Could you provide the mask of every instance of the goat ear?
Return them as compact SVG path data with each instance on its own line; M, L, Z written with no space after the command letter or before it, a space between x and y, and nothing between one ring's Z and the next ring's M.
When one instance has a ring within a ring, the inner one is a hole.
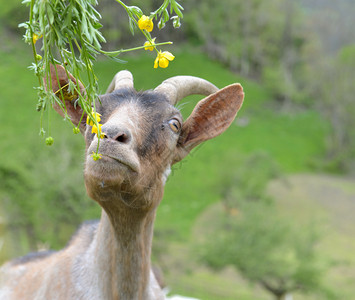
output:
M244 96L243 87L237 83L228 86L205 98L198 103L191 114L182 126L182 130L174 163L179 161L185 157L191 150L199 144L207 140L214 138L224 132L232 123L243 102Z
M66 109L68 115L75 126L79 126L80 132L84 133L86 125L86 114L82 118L83 111L79 105L75 105L75 101L79 96L77 92L73 93L69 93L68 84L71 80L76 85L76 79L68 72L67 72L63 66L56 64L58 65L50 65L51 75L51 87L56 96L62 101L64 102ZM55 102L52 107L63 117L64 117L63 111L59 104ZM83 84L79 81L79 86L81 95L85 96L85 88ZM44 84L47 90L50 89L47 82L45 77Z

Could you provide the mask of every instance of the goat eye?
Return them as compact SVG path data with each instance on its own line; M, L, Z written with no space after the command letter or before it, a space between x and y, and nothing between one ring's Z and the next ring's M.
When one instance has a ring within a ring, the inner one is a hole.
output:
M170 127L173 132L178 133L180 131L181 127L181 123L176 119L172 119L168 121L168 123Z

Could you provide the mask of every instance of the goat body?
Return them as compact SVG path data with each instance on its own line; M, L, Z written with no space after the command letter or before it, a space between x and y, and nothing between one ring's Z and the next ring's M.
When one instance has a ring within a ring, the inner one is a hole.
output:
M79 127L85 138L86 146L84 177L88 195L102 207L102 215L99 223L88 223L82 226L66 248L61 251L32 255L10 261L0 269L0 299L16 300L57 299L153 300L166 299L152 271L150 260L154 222L157 208L163 196L164 186L172 165L185 157L197 145L222 133L230 126L242 104L244 96L242 88L239 84L234 84L219 90L212 84L202 79L189 76L179 76L168 79L153 91L137 92L133 89L133 77L128 71L121 71L114 78L106 94L96 103L96 110L101 116L103 137L99 143L97 135L92 133L91 126L81 121L82 109L69 99L63 99L72 122ZM210 95L199 102L187 120L183 122L181 114L174 106L178 101L191 94ZM70 73L68 78L64 68L58 65L52 68L52 87L55 92L73 79ZM102 159L94 161L91 154L97 150L98 145ZM61 109L54 103L54 108L62 115Z

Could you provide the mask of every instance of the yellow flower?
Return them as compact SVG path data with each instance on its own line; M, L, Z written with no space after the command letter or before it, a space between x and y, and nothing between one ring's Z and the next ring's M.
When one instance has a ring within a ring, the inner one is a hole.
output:
M36 34L33 34L32 38L33 40L34 45L42 36L41 34L40 36Z
M154 62L154 68L158 68L158 66L162 68L164 68L168 67L170 61L174 60L175 56L170 53L171 52L166 51L162 52L160 50Z
M96 124L92 125L92 133L96 133L97 134L98 133L98 129L96 125L94 125ZM102 124L101 126L101 124L97 124L99 125L99 130L101 131Z
M141 30L145 30L144 29L149 32L151 32L153 29L154 25L152 20L148 17L144 15L142 15L142 16L138 21L138 26Z
M143 49L147 50L152 51L154 50L155 40L157 38L153 38L152 41L153 42L147 41L144 43L145 48Z
M100 138L104 138L105 134L103 132L102 134L101 126L102 128L102 124L98 124L99 126L99 130L96 125L95 123L92 127L92 133L96 133L99 138L100 135Z
M101 120L101 114L97 113L96 114L93 110L91 113L92 118L98 122L102 121ZM93 120L89 117L91 116L87 116L87 121L86 121L88 125L93 126L95 124Z
M92 157L94 161L96 161L102 158L102 155L98 153L93 152L91 156Z

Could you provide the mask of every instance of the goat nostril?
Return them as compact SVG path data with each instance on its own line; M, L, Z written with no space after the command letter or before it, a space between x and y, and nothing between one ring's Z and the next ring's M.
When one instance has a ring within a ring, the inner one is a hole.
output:
M102 127L103 135L104 133L103 137L104 139L108 139L111 141L115 141L117 142L126 144L130 142L132 138L131 133L127 130L118 129L113 127L114 128L106 127L107 128Z
M123 133L119 134L118 134L115 139L117 141L121 143L128 143L129 141L129 136L127 134Z

